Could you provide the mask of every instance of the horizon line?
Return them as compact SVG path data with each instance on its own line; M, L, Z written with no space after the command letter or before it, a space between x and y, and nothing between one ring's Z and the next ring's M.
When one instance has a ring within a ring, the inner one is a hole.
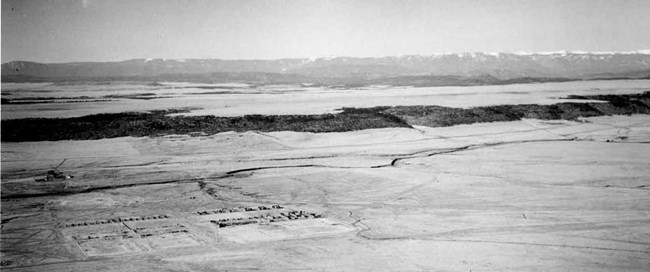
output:
M487 52L483 51L447 52L437 52L429 54L407 54L397 55L371 56L362 56L358 57L352 56L330 56L308 57L295 57L277 58L237 59L213 58L135 58L119 60L105 61L75 61L53 62L26 61L24 60L14 60L2 63L3 65L8 63L17 62L28 62L44 64L64 64L87 63L116 63L136 60L153 61L157 60L168 61L206 60L241 61L265 61L288 60L311 60L343 58L368 59L376 58L394 58L414 56L429 57L457 55L470 55L481 54L493 56L497 56L501 54L508 55L526 56L539 55L547 56L550 55L617 55L650 55L650 49L641 49L629 51L595 51L573 50L546 51L532 52L523 51L509 52Z

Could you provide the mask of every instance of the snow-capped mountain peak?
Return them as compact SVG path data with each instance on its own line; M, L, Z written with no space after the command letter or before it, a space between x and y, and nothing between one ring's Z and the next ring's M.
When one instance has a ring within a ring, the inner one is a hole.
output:
M248 73L289 74L315 78L375 78L409 76L480 76L487 75L501 79L509 79L521 77L548 78L558 78L624 77L632 73L636 78L650 76L650 49L622 52L585 51L521 52L510 53L490 52L438 53L427 55L411 55L380 57L329 57L270 60L233 60L203 59L183 60L145 59L116 62L87 62L48 64L18 61L2 64L2 75L4 76L61 77L81 78L88 77L155 77L163 75L231 73Z

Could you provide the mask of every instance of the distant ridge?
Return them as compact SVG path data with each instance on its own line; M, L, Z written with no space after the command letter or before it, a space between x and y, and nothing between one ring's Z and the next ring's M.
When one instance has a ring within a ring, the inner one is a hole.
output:
M42 63L22 61L14 61L2 64L2 82L106 80L215 82L236 81L265 84L272 83L363 84L372 84L436 86L442 84L465 85L506 84L506 82L530 81L534 82L593 79L646 78L650 76L650 49L626 52L594 52L572 51L525 53L450 53L427 55L410 55L367 58L345 57L304 58L296 59L261 60L184 59L180 60L156 59L137 59L115 62ZM414 84L408 84L409 79L418 81Z
M597 55L610 55L621 54L625 55L636 54L641 54L650 55L650 49L643 49L645 50L623 51L619 52L613 51L570 51L564 50L560 51L540 52L529 53L524 51L516 52L513 54L524 55L539 55L568 54L574 54Z

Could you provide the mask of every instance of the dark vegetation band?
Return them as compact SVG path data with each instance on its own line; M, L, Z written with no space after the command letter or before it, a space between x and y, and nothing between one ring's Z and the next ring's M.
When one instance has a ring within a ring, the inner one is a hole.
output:
M87 140L131 136L135 137L167 135L172 134L209 135L229 131L288 131L321 133L326 132L342 132L376 128L407 127L418 125L438 127L487 122L520 120L524 118L550 120L574 120L581 117L612 115L650 114L650 91L639 94L615 95L571 96L567 99L592 100L599 100L603 102L589 102L583 103L567 102L550 105L504 105L477 107L467 109L436 106L405 106L362 108L343 108L340 113L332 114L300 115L249 115L238 117L196 116L170 116L170 114L188 112L185 108L147 112L130 112L110 114L101 114L70 118L35 118L6 120L2 121L2 141L9 142L75 140Z

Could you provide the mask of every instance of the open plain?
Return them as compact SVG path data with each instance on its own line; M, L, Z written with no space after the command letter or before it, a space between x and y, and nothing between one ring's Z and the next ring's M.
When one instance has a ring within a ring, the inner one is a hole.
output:
M393 271L648 271L650 260L650 115L584 117L574 120L524 120L438 127L386 128L334 133L278 132L227 132L210 135L175 135L50 142L2 142L2 227L0 231L2 271L236 271L240 270ZM131 110L168 109L179 105L197 109L190 114L231 116L266 113L284 114L333 112L343 107L421 104L464 107L528 103L551 104L568 95L639 93L650 89L650 80L552 83L483 87L404 88L363 90L295 89L274 92L250 86L220 86L230 91L217 94L186 94L170 88L141 91L169 97L149 99L112 98L108 101L40 103L2 106L2 118L66 117ZM37 92L37 97L89 97L99 99L110 93L96 86L50 90L54 85L7 85L3 84L3 99ZM50 182L33 181L66 158L60 169L75 178ZM30 87L33 92L19 92Z

